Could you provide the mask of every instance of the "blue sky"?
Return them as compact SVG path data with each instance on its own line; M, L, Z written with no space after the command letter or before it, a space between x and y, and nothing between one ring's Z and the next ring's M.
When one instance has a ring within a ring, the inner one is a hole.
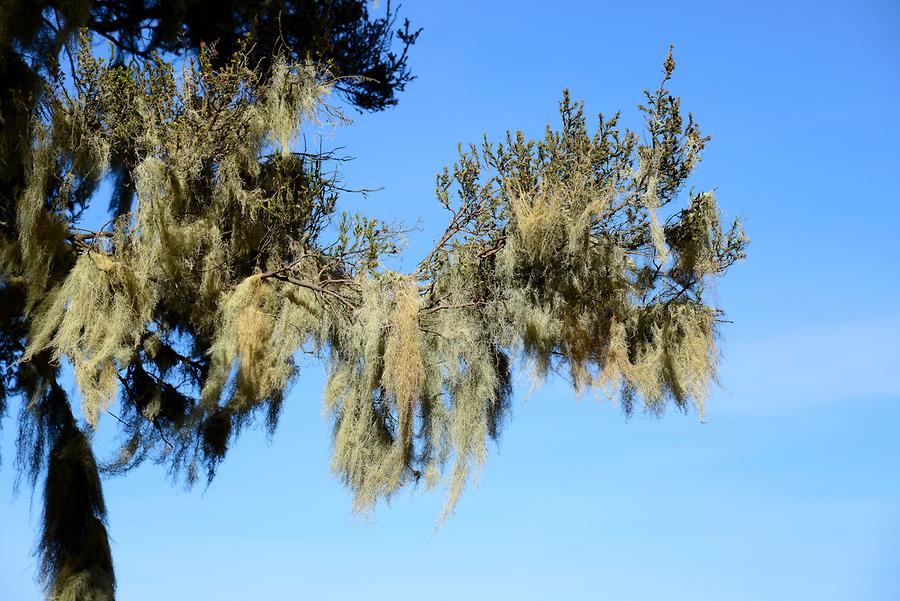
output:
M900 245L900 121L900 5L891 1L833 2L431 2L407 2L402 12L424 30L410 61L417 78L388 113L355 115L355 124L335 131L325 143L344 146L358 159L345 168L349 186L385 188L367 198L347 198L344 206L422 227L409 235L408 265L430 248L446 220L433 196L434 174L455 158L456 146L519 128L533 136L554 119L563 87L585 100L588 114L622 112L626 123L635 126L642 89L657 85L666 48L673 42L678 65L672 86L713 139L692 183L699 189L714 188L726 216L743 216L752 241L748 259L717 285L717 299L732 321L723 330L722 388L708 401L708 423L671 411L662 419L637 415L626 421L613 402L575 398L564 382L551 381L526 399L527 381L518 386L513 419L483 471L444 528L433 532L443 494L402 494L364 520L351 515L349 495L329 472L329 428L320 408L322 375L318 367L305 370L290 396L278 431L270 444L259 431L243 435L209 489L186 492L170 486L162 469L151 466L105 484L121 599L404 599L424 596L429 599L828 600L890 600L900 598ZM38 599L32 551L40 512L38 495L12 495L14 421L8 416L3 423L0 477L0 597L13 601Z

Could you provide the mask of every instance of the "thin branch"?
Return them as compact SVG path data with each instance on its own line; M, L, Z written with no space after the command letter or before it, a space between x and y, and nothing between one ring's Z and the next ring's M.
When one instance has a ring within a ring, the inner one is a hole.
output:
M267 277L270 277L308 289L336 299L347 307L352 309L353 305L350 299L337 292L328 289L313 283L300 280L292 276L285 273L279 273Z
M448 304L436 305L421 309L420 314L430 314L438 311L458 309L477 308L485 305L487 303L483 301L473 301L473 302L454 304Z
M174 446L166 437L157 419L151 419L144 417L154 425L164 443L171 449L174 449ZM117 372L116 375L117 377L125 388L132 403L136 405L133 392L125 379ZM147 372L150 376L154 375Z

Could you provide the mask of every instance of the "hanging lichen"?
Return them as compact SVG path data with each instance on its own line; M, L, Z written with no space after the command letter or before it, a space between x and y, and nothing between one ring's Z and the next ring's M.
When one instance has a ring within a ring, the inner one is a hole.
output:
M382 259L399 251L400 233L383 222L358 215L337 214L339 185L329 155L293 151L302 124L341 116L323 104L332 84L328 72L275 56L266 77L250 66L244 53L217 68L206 51L179 74L158 57L128 66L95 57L84 39L77 60L73 94L56 95L36 127L27 176L2 244L2 289L22 307L4 321L25 343L4 361L17 363L31 402L24 413L20 455L31 473L49 461L57 488L63 472L82 479L88 504L78 510L99 538L104 514L92 479L88 438L48 383L61 361L71 362L88 429L113 408L123 441L104 469L121 473L151 458L191 484L203 468L210 480L241 429L261 415L272 432L289 388L298 376L298 352L318 357L328 370L324 406L333 426L333 470L352 491L354 510L365 512L406 485L447 486L443 520L452 512L466 484L475 480L510 411L512 365L530 366L535 383L554 372L568 375L577 394L592 389L619 398L628 413L639 398L647 412L659 413L669 404L700 413L715 372L718 310L703 299L713 279L742 257L746 241L738 221L724 231L712 193L692 193L679 211L674 208L707 140L665 87L675 63L668 57L663 87L647 96L644 138L601 116L597 132L589 134L582 106L563 96L560 128L535 141L513 133L502 142L464 151L455 167L438 175L437 199L450 213L450 225L415 271L403 275L386 268ZM43 549L48 588L60 598L112 596L111 564L97 540L91 565L71 563L62 550L79 548L55 516L68 514L54 503ZM80 216L116 163L132 196L117 198L110 222L88 229Z

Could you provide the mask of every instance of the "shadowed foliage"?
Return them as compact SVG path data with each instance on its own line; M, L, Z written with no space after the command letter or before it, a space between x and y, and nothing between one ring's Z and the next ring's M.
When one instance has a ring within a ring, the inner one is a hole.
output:
M115 45L120 62L132 58L151 58L154 52L196 52L205 47L216 47L215 66L223 67L242 46L242 40L249 35L255 43L248 53L252 63L266 62L278 52L288 52L292 60L308 60L327 67L334 76L345 77L336 85L354 105L366 110L380 110L397 102L396 96L413 78L408 69L407 52L419 33L410 29L408 21L397 29L398 14L388 3L384 16L374 18L370 15L367 2L360 0L7 0L0 16L0 46L3 50L5 66L39 72L52 72L61 50L81 28L85 28ZM393 43L395 39L400 43L399 51L394 52Z
M105 524L106 510L102 496L100 479L89 442L82 431L71 422L60 435L50 453L44 494L43 531L40 543L43 557L42 574L54 583L49 596L60 601L113 600L115 584L111 554Z

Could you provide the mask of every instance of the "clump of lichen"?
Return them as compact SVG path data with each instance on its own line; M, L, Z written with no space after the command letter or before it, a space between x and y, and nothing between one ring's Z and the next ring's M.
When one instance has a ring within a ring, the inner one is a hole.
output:
M708 385L715 380L717 311L703 296L711 282L742 257L746 240L738 222L723 230L712 193L690 193L680 209L677 202L707 140L666 88L675 62L667 58L663 86L647 95L643 138L601 115L596 133L588 133L582 106L565 95L560 106L562 125L536 141L511 133L503 143L471 148L438 177L437 197L452 216L444 235L412 274L386 269L383 258L397 252L400 234L380 221L336 212L339 184L328 168L330 155L292 151L302 123L316 121L331 86L328 73L276 57L267 78L250 67L243 53L216 69L205 52L177 78L170 64L157 58L129 67L95 58L85 40L78 55L74 96L62 94L49 104L32 151L30 170L14 218L15 234L2 240L3 286L25 308L16 323L27 342L14 359L35 372L21 381L31 400L23 415L20 456L33 473L50 447L52 473L84 475L88 505L78 509L100 534L104 514L90 448L52 377L61 361L71 363L89 427L114 405L123 444L105 469L120 473L152 458L193 483L202 467L210 479L240 430L261 414L271 432L297 370L299 352L322 359L328 374L324 405L333 422L333 469L353 492L355 510L365 511L410 483L448 486L445 518L486 457L489 440L498 437L510 409L512 365L530 366L538 382L552 372L568 373L576 392L594 389L620 398L627 413L639 399L646 411L659 413L670 403L702 413ZM63 551L78 545L54 516L66 513L54 504L42 547L54 596L73 599L83 590L112 591L110 564L101 543L95 549L101 569L72 569ZM111 155L124 178L109 223L85 230L78 218L103 178L112 173Z

